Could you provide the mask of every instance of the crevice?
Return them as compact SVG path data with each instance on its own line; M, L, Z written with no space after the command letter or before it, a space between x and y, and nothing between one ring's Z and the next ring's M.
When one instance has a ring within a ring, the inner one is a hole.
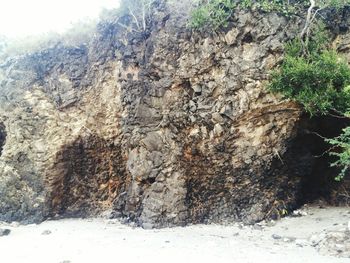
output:
M334 157L329 154L329 152L332 146L325 142L324 138L333 138L340 135L342 129L349 125L350 123L347 119L340 119L336 117L328 116L322 116L309 119L306 117L304 121L301 122L299 135L297 137L294 142L294 147L298 147L297 155L301 148L308 151L307 160L310 166L310 171L305 171L302 177L301 191L299 201L299 206L308 203L322 202L331 205L338 205L341 201L338 194L340 188L344 188L346 180L339 182L335 181L335 178L339 172L337 168L329 166L334 161Z
M242 40L243 43L248 43L248 44L253 42L253 37L250 32L249 32L245 34Z
M5 144L6 138L6 129L4 124L0 122L0 156L2 155L2 151Z
M155 183L156 179L156 178L151 177L153 178L148 178L141 181L141 184L144 185L150 186L151 185Z

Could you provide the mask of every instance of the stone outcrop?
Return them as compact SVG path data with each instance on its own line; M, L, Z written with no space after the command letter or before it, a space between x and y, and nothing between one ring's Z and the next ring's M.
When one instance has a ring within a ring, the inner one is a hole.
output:
M297 139L302 113L300 107L292 102L282 100L265 90L269 72L281 61L284 41L294 37L301 24L299 19L287 19L276 14L237 11L227 30L214 34L195 32L186 27L187 14L159 4L146 32L131 32L119 23L128 23L125 17L100 24L94 37L88 45L69 47L60 44L43 51L18 57L3 63L0 72L0 220L34 222L57 216L88 216L112 209L114 216L125 218L145 227L155 227L204 222L222 222L236 220L251 223L270 217L278 217L299 203L302 184L302 178L312 170L311 155ZM338 38L342 52L349 54L350 44L349 34L342 33Z

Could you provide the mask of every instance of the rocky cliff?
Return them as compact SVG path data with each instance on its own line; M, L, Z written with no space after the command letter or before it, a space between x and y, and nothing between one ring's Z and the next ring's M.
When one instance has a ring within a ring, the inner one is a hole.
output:
M146 32L128 31L128 16L101 22L90 44L78 46L66 46L59 44L48 49L14 58L2 63L0 73L0 220L10 221L35 222L58 216L89 216L112 210L114 216L121 217L145 227L155 227L204 222L222 222L236 220L252 223L269 217L278 217L299 204L303 197L306 178L310 178L316 162L308 143L308 137L300 131L305 122L299 105L268 93L265 88L270 71L281 61L284 43L295 36L302 24L301 18L286 18L274 13L266 13L237 11L227 29L216 33L195 32L187 27L186 7L173 9L170 5L158 4ZM344 10L341 29L337 34L335 43L350 60L350 35L347 30L350 12Z

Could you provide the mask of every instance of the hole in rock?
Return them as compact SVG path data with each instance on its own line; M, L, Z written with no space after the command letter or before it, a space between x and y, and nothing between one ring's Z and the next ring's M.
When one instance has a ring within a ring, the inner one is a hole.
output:
M247 32L249 33L245 34L242 40L243 43L252 43L253 41L253 35L252 37L251 33Z
M340 197L342 188L347 188L346 185L350 185L346 178L342 182L338 182L334 179L339 172L339 169L329 166L336 159L328 154L332 146L324 141L322 137L329 138L333 138L340 135L343 128L350 125L349 121L335 117L327 116L323 116L321 117L315 117L310 120L306 119L301 123L301 131L295 142L296 147L304 148L299 151L302 152L307 150L309 154L304 159L305 162L309 162L310 166L310 170L304 172L302 179L302 185L300 199L300 205L321 201L333 205L341 203L343 201Z
M145 179L141 181L142 183L143 184L148 185L148 186L153 184L154 182L155 184L156 179L154 178L149 178Z

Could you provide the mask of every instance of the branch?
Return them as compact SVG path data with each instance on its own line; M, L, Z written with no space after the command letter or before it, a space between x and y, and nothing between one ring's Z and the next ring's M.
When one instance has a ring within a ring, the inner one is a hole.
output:
M118 22L119 25L128 30L128 33L130 31L139 32L139 31L135 29L120 22Z
M300 38L303 39L307 31L310 26L312 17L313 10L315 6L316 5L315 0L310 0L310 5L308 9L306 20L304 27L300 35Z
M316 132L305 129L305 133L307 134L311 134L316 135L316 136L325 140L328 140L330 138L327 138Z
M309 33L312 20L314 16L313 15L313 11L316 5L315 0L310 0L310 5L308 9L307 15L304 27L300 35L300 40L303 46L303 52L305 56L307 53L309 38ZM305 36L306 36L306 40L304 41Z
M305 47L306 46L307 48L309 44L310 34L311 26L315 19L316 19L316 15L322 10L325 8L320 8L316 10L311 19L308 27L306 31Z
M143 31L146 31L146 6L145 1L142 1L142 17L143 27Z
M136 16L130 7L128 8L129 10L129 12L134 19L137 26L140 31L141 28L139 22Z
M343 113L333 108L331 110L336 114L333 114L329 112L327 114L330 116L341 119L346 119L350 120L350 117L347 116Z

